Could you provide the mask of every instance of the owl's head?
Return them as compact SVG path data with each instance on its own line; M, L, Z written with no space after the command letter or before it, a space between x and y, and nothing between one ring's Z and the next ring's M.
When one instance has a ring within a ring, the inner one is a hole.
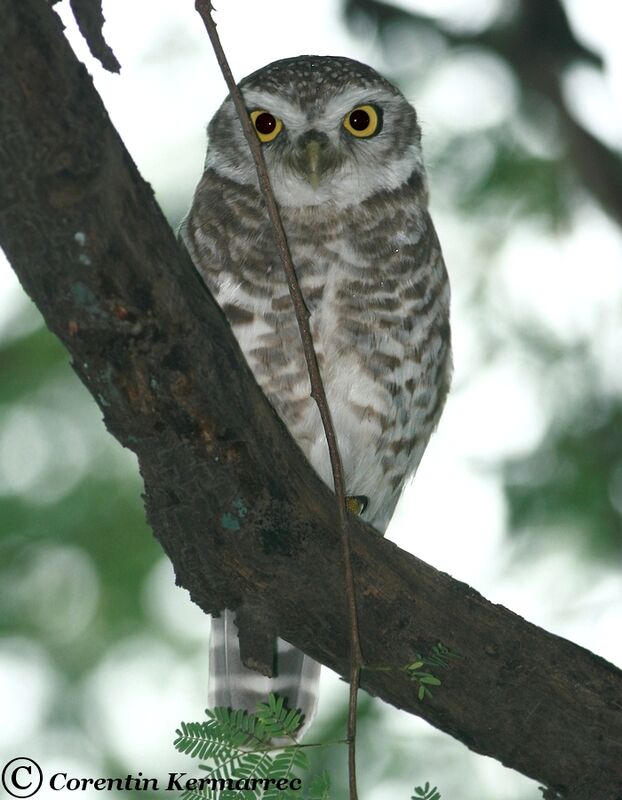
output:
M274 62L243 79L240 85L253 126L261 143L276 198L281 205L295 207L328 204L344 207L359 203L376 192L399 187L415 172L422 176L421 135L415 110L398 90L371 68L359 62L339 57L301 56ZM209 142L206 166L240 183L257 185L255 167L231 98L227 97L208 127Z

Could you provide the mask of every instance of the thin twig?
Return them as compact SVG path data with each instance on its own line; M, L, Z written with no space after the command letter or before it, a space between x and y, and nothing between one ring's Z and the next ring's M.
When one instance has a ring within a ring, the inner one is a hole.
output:
M350 628L350 687L347 737L348 743L349 784L350 800L357 800L355 757L357 711L357 695L362 661L356 608L355 589L351 558L348 517L342 464L334 428L311 334L309 323L310 314L303 297L270 181L259 140L253 128L243 98L234 79L220 41L212 15L211 0L195 0L195 7L204 23L219 65L235 106L256 167L261 191L263 195L274 234L277 247L287 279L290 294L296 315L309 375L312 397L316 402L321 418L327 442L339 512L341 540Z

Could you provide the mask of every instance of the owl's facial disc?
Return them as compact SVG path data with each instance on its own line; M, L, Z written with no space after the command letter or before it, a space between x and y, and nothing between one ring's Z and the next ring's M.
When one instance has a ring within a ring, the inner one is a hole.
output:
M405 182L414 171L424 174L421 152L419 128L414 110L397 90L386 86L380 78L377 85L326 85L321 83L311 89L302 82L302 92L295 81L278 87L267 81L265 88L255 84L244 87L243 96L254 127L260 140L275 196L279 205L298 208L308 206L346 207L362 201L380 191L391 191ZM257 185L256 171L232 102L229 97L210 123L206 166L240 183Z

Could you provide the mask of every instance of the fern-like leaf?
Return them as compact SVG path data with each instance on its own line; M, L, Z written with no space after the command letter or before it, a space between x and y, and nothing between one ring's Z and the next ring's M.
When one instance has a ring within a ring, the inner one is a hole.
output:
M209 782L204 789L187 790L182 793L182 800L301 800L300 792L289 788L276 788L276 781L290 781L298 772L309 770L307 753L295 743L276 750L274 739L292 740L302 721L302 712L287 708L283 698L271 694L265 703L259 703L255 714L250 714L244 710L221 707L206 710L206 719L202 722L181 723L173 744L178 751L205 762L199 765ZM328 800L327 777L317 779L310 800ZM251 779L258 781L265 780L268 785L260 785L250 790Z
M225 759L230 757L231 745L222 739L228 738L221 735L219 731L211 729L206 723L182 723L181 728L176 731L175 748L180 752L201 760L214 759Z
M299 710L287 709L284 705L284 698L271 694L270 695L267 703L258 703L255 715L262 724L268 735L272 738L292 737L301 725L302 715Z
M411 800L441 800L441 796L436 786L430 787L429 782L426 782L424 787L418 786L414 789L415 794L411 798Z
M283 751L278 753L274 758L273 769L274 771L271 777L278 779L283 778L290 779L296 767L303 770L308 769L308 760L306 754L298 748L294 747L288 747Z
M308 791L308 800L330 800L329 794L330 790L330 777L328 772L325 769L323 772L314 776L310 783Z
M241 709L234 710L223 707L205 710L208 719L203 725L204 734L210 738L227 744L232 747L240 748L260 745L268 741L270 737L263 724L257 717Z

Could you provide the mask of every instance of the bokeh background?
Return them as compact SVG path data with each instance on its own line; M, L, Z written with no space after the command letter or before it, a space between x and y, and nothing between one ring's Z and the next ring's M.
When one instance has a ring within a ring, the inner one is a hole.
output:
M396 82L419 111L430 177L432 207L452 279L456 378L447 409L413 485L406 491L388 535L402 546L529 619L622 665L622 162L622 61L620 4L606 0L335 0L221 0L216 16L224 44L238 78L274 59L301 53L341 54L367 61ZM178 721L200 718L205 704L209 622L174 583L171 569L145 523L136 460L106 433L96 406L69 367L68 358L1 259L0 264L0 763L23 753L40 760L46 772L61 770L77 775L152 775L193 766L171 748ZM191 0L105 0L106 34L123 67L120 77L107 74L89 57L64 0L57 5L72 45L89 68L114 122L145 178L151 182L172 226L178 226L202 170L206 123L225 95L221 78ZM412 786L429 780L439 786L444 800L530 800L541 796L537 785L383 703L361 698L360 779L362 800L410 797ZM326 670L316 737L340 737L345 719L346 686ZM331 770L337 800L343 798L345 753L334 746L316 757Z

